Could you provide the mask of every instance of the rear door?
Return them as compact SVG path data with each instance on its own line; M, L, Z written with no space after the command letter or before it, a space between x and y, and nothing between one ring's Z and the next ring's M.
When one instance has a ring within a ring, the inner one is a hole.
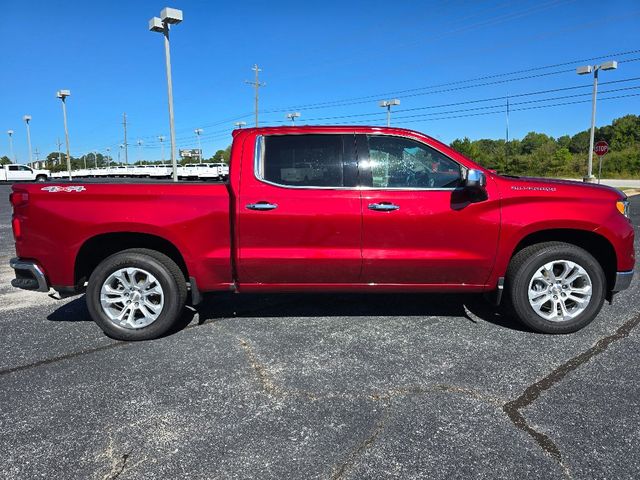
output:
M459 188L464 167L440 151L415 139L383 135L359 135L357 143L360 163L363 168L362 175L369 187L363 193L363 283L442 285L483 285L493 265L497 247L500 217L498 196L493 185L488 185L487 198L469 199L465 191Z
M238 264L241 283L281 284L347 284L359 281L362 266L361 247L361 212L360 191L356 188L355 139L353 134L326 134L267 135L256 137L253 162L243 153L243 158L239 196L236 208L237 216Z

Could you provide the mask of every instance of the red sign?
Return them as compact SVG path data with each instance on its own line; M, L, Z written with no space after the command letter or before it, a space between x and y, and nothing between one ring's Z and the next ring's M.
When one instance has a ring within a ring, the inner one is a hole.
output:
M599 156L603 156L607 154L609 149L608 143L605 141L598 141L594 146L594 152Z

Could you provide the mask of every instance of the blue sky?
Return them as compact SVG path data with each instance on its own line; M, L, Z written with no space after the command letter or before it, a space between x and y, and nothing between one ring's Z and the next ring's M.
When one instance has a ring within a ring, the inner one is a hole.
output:
M153 1L40 1L2 2L0 100L1 156L9 153L7 130L14 129L14 147L20 163L27 160L26 130L21 116L31 114L32 143L43 155L56 149L56 138L63 140L62 112L55 91L69 88L73 95L67 100L72 155L77 156L96 149L104 153L109 146L114 157L122 138L122 112L128 115L129 160L161 158L158 134L168 135L167 98L162 35L147 31L147 21L166 6L184 9L184 22L172 29L172 51L177 147L196 148L194 128L203 128L202 143L207 156L228 145L234 120L253 122L253 89L243 81L252 79L251 65L258 63L267 86L261 90L261 124L282 125L287 111L301 111L300 123L368 123L382 126L386 120L377 100L396 97L402 99L393 116L393 124L419 130L448 142L458 137L503 138L505 133L504 95L511 97L510 136L518 139L533 129L556 136L586 129L590 122L590 77L579 77L571 71L577 63L471 82L465 80L576 61L618 53L619 69L601 73L601 82L640 78L640 4L637 0L587 1L555 0L519 1L395 1L254 2L180 1L166 5ZM621 115L640 112L640 95L640 79L601 86L603 101L598 102L598 124L604 124ZM535 110L530 107L577 101L586 102ZM581 88L523 96L516 95L576 86ZM490 102L462 103L498 97ZM496 105L494 110L469 109ZM135 145L138 138L144 141L141 150Z

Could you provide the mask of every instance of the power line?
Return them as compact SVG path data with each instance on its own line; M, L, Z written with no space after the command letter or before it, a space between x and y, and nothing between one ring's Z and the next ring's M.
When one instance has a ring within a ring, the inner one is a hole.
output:
M278 108L264 111L264 113L278 113L294 109L309 109L317 107L332 106L346 106L351 105L360 100L365 101L382 98L389 96L402 96L407 93L417 92L436 88L452 86L504 77L543 70L592 61L608 57L621 56L640 53L640 50L629 50L631 51L617 52L598 56L559 63L502 73L477 77L469 79L430 85L426 86L409 89L399 90L337 100L306 104L300 104L283 108ZM573 72L573 68L536 75L527 76L511 79L495 83L491 82L470 86L464 88L472 88L476 86L483 86L511 81L516 81L550 75L554 75L562 73ZM617 63L622 63L640 60L640 58L635 59L621 60Z
M402 112L406 112L424 110L463 105L502 100L550 93L586 88L591 88L591 85L577 85L579 86L565 87L538 91L515 94L511 94L507 96L501 96L481 99L477 99L443 104L401 109L396 110L396 114L402 114ZM307 119L307 121L315 121L330 120L348 118L355 118L367 116L380 116L384 113L376 112L361 113L324 117L319 117ZM640 77L629 78L605 82L601 82L600 85L621 83L626 82L640 80ZM285 123L285 121L279 120L275 120L271 123ZM579 94L582 95L591 95L589 94ZM564 97L554 97L557 98L566 98ZM619 90L610 90L614 92ZM435 115L442 112L436 112Z

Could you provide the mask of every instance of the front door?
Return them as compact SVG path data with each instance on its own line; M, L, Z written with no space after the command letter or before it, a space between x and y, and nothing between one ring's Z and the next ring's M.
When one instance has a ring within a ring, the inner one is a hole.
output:
M436 149L416 139L383 135L358 135L359 164L365 168L361 175L368 180L369 188L363 191L363 281L368 283L440 285L482 285L487 280L496 254L500 220L498 195L489 184L487 198L469 201L460 187L464 167Z
M360 192L355 186L356 172L354 147L355 139L353 134L305 134L299 135L268 135L256 137L255 153L243 152L243 159L239 197L236 205L238 249L238 266L241 283L266 284L348 284L358 282L361 271L361 207ZM250 153L255 159L247 158Z

